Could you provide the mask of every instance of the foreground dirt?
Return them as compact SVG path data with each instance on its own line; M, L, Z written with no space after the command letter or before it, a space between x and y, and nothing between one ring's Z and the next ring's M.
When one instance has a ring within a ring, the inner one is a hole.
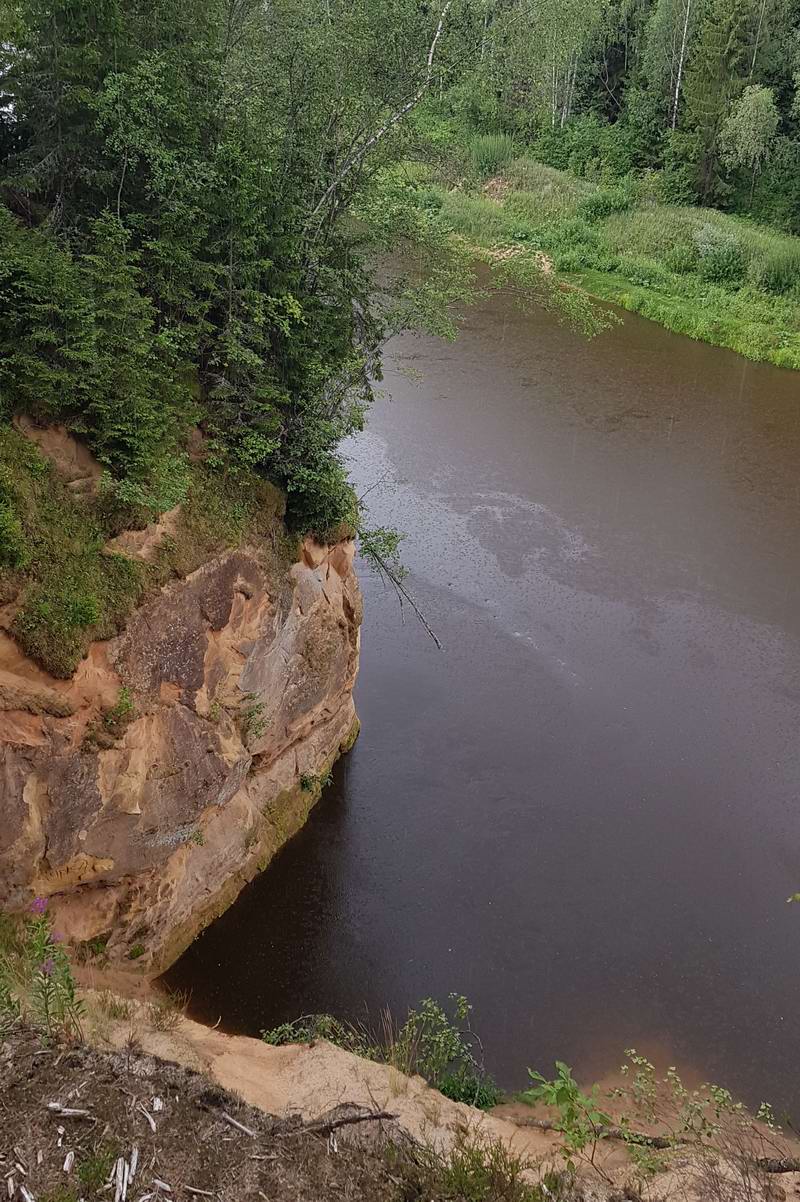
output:
M354 1108L340 1108L311 1131L297 1118L276 1119L248 1106L201 1075L132 1050L106 1053L84 1048L69 1049L45 1048L31 1036L19 1035L6 1043L0 1056L0 1071L4 1084L0 1105L0 1176L4 1177L9 1198L40 1202L77 1202L77 1198L214 1198L226 1202L268 1198L272 1202L314 1202L328 1198L398 1199L409 1195L384 1149L392 1134L391 1122L341 1123L358 1115ZM346 1135L362 1126L374 1128L368 1138Z

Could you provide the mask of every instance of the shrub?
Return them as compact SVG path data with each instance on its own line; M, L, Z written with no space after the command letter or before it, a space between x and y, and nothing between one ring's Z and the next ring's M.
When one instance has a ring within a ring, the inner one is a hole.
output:
M135 707L131 690L126 686L122 686L115 705L106 711L103 716L103 724L108 732L116 735L120 734L133 719L135 712Z
M739 286L744 276L745 262L740 245L733 235L707 222L694 235L699 257L698 274L706 281L731 287Z
M540 1202L564 1197L552 1176L545 1179L545 1188L528 1180L531 1163L515 1153L504 1142L483 1138L476 1134L463 1130L458 1133L453 1147L447 1152L441 1152L430 1146L420 1145L403 1167L404 1188L403 1197L449 1199L467 1202Z
M159 996L148 1005L147 1012L148 1021L154 1030L162 1032L172 1032L178 1027L184 1016L188 1003L188 999L186 995L179 993L166 993Z
M452 1100L484 1110L489 1110L498 1105L503 1097L503 1093L490 1076L478 1073L462 1064L456 1071L444 1075L440 1080L438 1086L441 1093Z
M696 270L699 260L699 252L695 243L677 242L667 249L664 255L664 263L669 270L679 274L687 274Z
M621 186L600 188L579 202L576 211L576 216L591 223L616 213L624 212L631 207L632 197L631 192Z
M407 1075L418 1074L449 1097L482 1108L488 1108L497 1104L501 1096L498 1087L484 1072L473 1050L477 1042L469 1022L471 1008L465 997L453 994L450 1014L434 999L426 998L410 1011L402 1024L396 1024L388 1010L382 1013L378 1031L374 1032L364 1025L346 1022L327 1014L305 1015L262 1032L263 1041L274 1046L296 1043L310 1043L318 1039L324 1039L360 1056L390 1065Z
M557 1076L551 1080L546 1079L542 1074L529 1070L529 1075L536 1084L521 1095L521 1099L532 1104L541 1103L557 1108L558 1116L556 1128L562 1135L562 1154L568 1169L573 1172L575 1168L574 1156L586 1156L593 1163L597 1144L606 1134L612 1118L599 1109L598 1087L594 1085L588 1094L582 1092L574 1078L570 1067L562 1062L556 1061Z

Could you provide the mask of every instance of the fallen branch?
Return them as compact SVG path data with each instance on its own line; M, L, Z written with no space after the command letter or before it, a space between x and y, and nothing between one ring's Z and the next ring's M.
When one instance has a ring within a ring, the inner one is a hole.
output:
M618 1140L631 1144L653 1148L659 1150L665 1150L680 1144L686 1144L692 1141L684 1137L649 1135L643 1132L638 1132L630 1129L612 1125L597 1128L598 1137ZM510 1120L517 1126L534 1127L538 1129L559 1134L562 1133L560 1126L551 1120L524 1117L514 1117Z
M58 1103L50 1101L47 1105L47 1109L58 1117L67 1118L82 1118L91 1119L94 1117L89 1110L78 1108L65 1107Z
M391 1121L397 1119L399 1115L384 1111L371 1111L371 1112L334 1118L327 1120L313 1122L286 1134L290 1136L313 1133L328 1134L341 1127L358 1123L370 1121Z
M800 1171L800 1159L788 1157L761 1157L756 1160L756 1163L759 1168L768 1173L779 1173L796 1172Z
M428 634L434 642L438 650L443 651L443 645L413 598L403 584L398 574L385 559L374 548L370 548L368 558L374 561L376 566L389 580L396 592L400 604L401 614L404 601L408 603Z

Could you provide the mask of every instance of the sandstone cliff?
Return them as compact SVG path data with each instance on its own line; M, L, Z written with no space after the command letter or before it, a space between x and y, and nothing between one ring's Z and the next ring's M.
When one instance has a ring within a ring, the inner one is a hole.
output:
M94 642L70 679L54 679L25 656L8 632L14 606L6 606L0 644L0 907L21 908L37 895L48 895L58 929L71 941L92 941L113 961L164 969L303 823L334 760L354 739L358 727L351 694L357 670L361 603L350 540L326 548L307 540L293 562L253 544L221 551L197 569L150 592L116 638ZM145 560L164 537L173 537L181 516L175 512L147 531L121 535L110 550Z

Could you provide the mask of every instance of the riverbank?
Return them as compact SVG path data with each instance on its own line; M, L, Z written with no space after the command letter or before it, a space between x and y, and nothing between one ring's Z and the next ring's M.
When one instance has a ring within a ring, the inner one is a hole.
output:
M501 165L489 179L468 178L453 186L430 168L415 162L397 170L412 190L417 204L428 211L445 230L492 254L513 248L547 256L562 280L688 337L733 350L750 359L800 370L800 239L715 210L662 204L649 192L646 180L604 186L544 165L526 156Z
M42 1039L23 1025L8 1030L0 1055L4 1091L0 1106L0 1158L11 1199L68 1202L106 1197L116 1185L115 1197L237 1200L267 1198L274 1202L351 1197L386 1202L424 1198L432 1202L527 1202L661 1198L776 1202L798 1189L797 1145L767 1124L754 1120L720 1092L708 1121L695 1093L662 1112L645 1064L640 1066L628 1089L603 1089L596 1099L615 1117L621 1093L640 1098L634 1140L616 1125L576 1154L558 1111L508 1103L490 1116L444 1097L418 1077L363 1059L328 1042L277 1047L201 1027L169 1009L132 1003L105 994L85 996L85 1039L81 1044ZM681 1113L692 1111L697 1129L680 1126Z

